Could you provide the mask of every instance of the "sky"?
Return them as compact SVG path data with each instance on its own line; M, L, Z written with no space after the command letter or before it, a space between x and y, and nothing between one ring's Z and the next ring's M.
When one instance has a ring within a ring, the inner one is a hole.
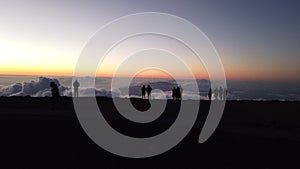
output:
M240 80L285 81L300 81L300 56L299 52L300 46L300 2L296 0L255 0L251 1L245 0L163 0L111 0L107 1L89 0L76 1L68 0L34 0L22 1L11 0L9 1L0 1L0 74L51 75L72 75L78 58L84 46L91 36L104 25L113 20L126 15L141 12L159 12L172 14L188 20L204 32L213 43L221 58L225 71L227 79ZM112 74L109 66L114 63L110 62L98 74L108 76ZM199 68L199 77L206 77L205 69ZM123 76L129 75L131 73L124 71ZM177 67L169 62L170 67ZM162 58L162 61L170 61Z

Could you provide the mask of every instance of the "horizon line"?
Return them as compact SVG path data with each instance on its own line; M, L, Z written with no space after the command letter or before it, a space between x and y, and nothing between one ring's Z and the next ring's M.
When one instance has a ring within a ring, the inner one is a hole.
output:
M0 73L0 76L28 76L47 77L94 77L90 75L73 76L75 75L73 74L26 74L8 73ZM262 79L244 78L226 78L226 81L232 81L257 82L289 82L300 83L300 80L294 79L296 80L277 79ZM136 78L151 79L172 79L172 77L162 77L158 76L154 77L148 76L136 76ZM113 76L109 75L96 75L97 78L110 78ZM205 80L212 81L208 78L204 77L196 77L196 80ZM121 78L133 78L130 76L116 76L114 77ZM191 78L181 77L178 79L183 80L192 80ZM216 80L220 80L218 79L213 79Z

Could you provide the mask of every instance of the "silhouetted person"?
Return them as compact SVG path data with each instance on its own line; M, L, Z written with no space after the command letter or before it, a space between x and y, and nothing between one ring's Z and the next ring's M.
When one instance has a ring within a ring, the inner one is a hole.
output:
M223 100L223 96L224 92L223 94L223 89L220 85L219 90L219 96L220 100Z
M78 97L78 92L80 84L76 79L74 83L73 82L74 92L74 97Z
M142 93L142 97L144 100L146 93L146 88L144 84L141 89Z
M226 88L224 88L223 93L224 93L223 96L223 100L226 100L227 98L227 94L228 92Z
M210 88L208 92L208 96L209 100L211 100L212 94L212 89Z
M219 93L218 88L215 88L214 90L214 94L215 100L218 100Z
M56 106L55 105L59 103L58 97L59 99L60 96L58 86L53 82L50 83L50 84L52 96L54 98L52 102L52 108L53 110Z
M183 89L180 85L179 87L180 91L180 96L179 94L180 98L179 96L180 100L182 97Z
M174 101L177 97L176 88L176 87L173 87L172 92L172 97Z
M50 85L51 89L52 97L56 98L60 97L58 86L53 82L51 82Z
M182 92L179 86L176 88L176 99L178 100L182 99L181 98L182 93L180 92Z
M151 94L152 88L150 85L147 85L147 86L146 90L147 94L149 100L151 98Z

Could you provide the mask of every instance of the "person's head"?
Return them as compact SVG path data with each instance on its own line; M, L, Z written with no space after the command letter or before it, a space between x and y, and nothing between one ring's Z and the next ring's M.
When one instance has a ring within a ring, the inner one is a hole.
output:
M50 85L51 88L55 87L57 85L53 82L51 82Z

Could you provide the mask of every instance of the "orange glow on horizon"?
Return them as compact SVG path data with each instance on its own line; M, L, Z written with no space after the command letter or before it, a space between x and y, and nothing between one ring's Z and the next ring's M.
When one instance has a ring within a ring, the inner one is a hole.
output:
M14 69L6 70L0 69L0 75L15 75L34 76L74 76L73 72L69 71L61 72L63 71L50 71L46 72L42 69L37 69L37 67L34 71L26 69L24 70L12 70ZM161 78L168 79L172 78L170 75L163 72L155 71L144 71L144 72L136 74L135 77L142 78ZM96 77L112 77L113 75L113 73L106 72L104 73L98 73L97 72ZM206 75L200 74L202 75L193 75L198 79L208 79L208 76ZM114 75L117 77L131 77L134 75L127 74L123 73L125 74ZM178 77L182 79L189 79L189 78L183 75L179 75ZM77 76L92 76L94 75L88 74L80 74Z
M226 80L232 80L255 81L283 81L296 82L300 81L300 79L294 77L294 73L287 76L284 72L266 72L258 70L249 71L243 70L245 71L226 71ZM70 76L70 77L74 75L72 69L65 68L63 69L57 69L53 70L53 68L40 67L36 67L16 66L0 66L0 75L14 75L37 76ZM142 73L136 74L135 77L142 78L171 78L171 76L161 72L150 71ZM195 79L209 79L209 78L206 72L201 73L194 73ZM100 72L95 75L98 77L112 77L113 73L106 70L104 74ZM134 75L124 73L122 74L116 75L116 77L131 77ZM182 79L189 79L188 77L183 75L178 75ZM92 76L94 75L88 74L81 74L78 76ZM272 76L273 74L277 74L277 76Z
M24 71L20 72L16 71L2 71L1 69L0 74L1 75L16 75L16 76L20 75L29 76L45 76L64 77L72 77L73 75L73 73L67 72L68 73L54 72L50 72L36 71L38 72ZM298 82L299 80L300 79L295 79L291 80L291 77L285 77L269 78L271 77L265 78L267 77L250 76L246 77L241 75L233 74L235 75L228 76L227 75L226 80L232 80L251 81L279 81ZM159 76L161 75L154 75L156 76L150 75L138 75L135 77L142 78L149 78L168 79L171 77L166 75ZM112 77L112 74L97 74L96 77ZM196 76L196 79L209 79L208 76ZM117 77L125 77L123 78L129 77L133 77L129 75L117 75ZM182 76L181 79L189 79L189 78ZM87 75L83 74L79 76L89 76L91 75Z

